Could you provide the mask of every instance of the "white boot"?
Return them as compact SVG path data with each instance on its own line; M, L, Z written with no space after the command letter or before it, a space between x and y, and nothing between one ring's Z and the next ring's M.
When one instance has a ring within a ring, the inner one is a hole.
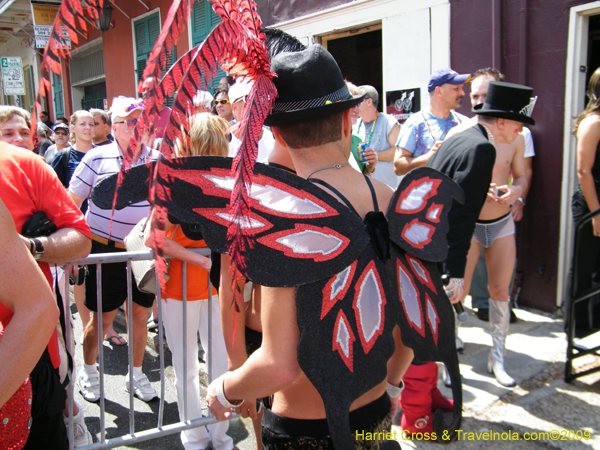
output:
M443 382L446 387L451 387L452 383L449 372L446 366L444 364L444 371L443 378Z
M508 375L505 369L505 341L508 333L510 318L510 305L508 301L501 301L490 299L489 300L489 313L490 331L492 339L492 347L489 354L487 369L489 373L493 373L497 381L502 385L508 387L516 386L516 381Z

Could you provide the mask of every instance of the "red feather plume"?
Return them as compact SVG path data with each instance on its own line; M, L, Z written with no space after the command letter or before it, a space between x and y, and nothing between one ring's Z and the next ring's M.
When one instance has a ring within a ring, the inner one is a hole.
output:
M234 218L228 231L230 242L229 250L234 267L244 268L243 252L250 246L249 234L242 226L249 212L249 194L247 188L250 184L258 149L258 142L264 121L276 98L276 89L271 79L269 54L261 30L261 21L253 1L245 0L234 3L230 1L212 0L214 4L213 9L223 19L200 45L186 53L172 66L151 95L155 99L149 103L153 105L175 92L172 110L160 150L167 157L171 157L171 150L177 141L187 143L189 138L189 117L194 113L193 98L199 90L207 90L220 65L233 76L242 77L249 81L254 81L254 85L248 97L244 112L244 118L239 125L241 146L232 169L236 184L231 200L231 213ZM161 207L159 211L161 216L155 223L153 245L156 256L162 256L162 243L165 239L163 224L165 210ZM155 177L150 196L157 206L163 205L169 194L168 188L158 186L165 181ZM143 113L135 130L145 130L151 116ZM157 269L160 274L163 261L157 261Z

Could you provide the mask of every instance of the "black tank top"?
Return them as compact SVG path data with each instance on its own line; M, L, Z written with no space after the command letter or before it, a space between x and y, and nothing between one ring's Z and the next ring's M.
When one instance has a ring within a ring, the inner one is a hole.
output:
M594 164L591 170L592 176L594 180L596 188L596 192L600 195L600 142L599 142L597 147Z

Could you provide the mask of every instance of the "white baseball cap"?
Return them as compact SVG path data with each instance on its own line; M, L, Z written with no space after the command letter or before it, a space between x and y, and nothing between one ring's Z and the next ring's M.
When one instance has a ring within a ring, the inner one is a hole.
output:
M129 97L120 96L113 98L112 105L109 112L111 115L111 121L114 122L117 117L125 118L129 115L136 110L145 108L144 107L143 99L137 99Z
M249 95L250 92L253 86L253 82L250 82L243 80L238 81L229 88L228 94L230 103L234 103L240 100Z

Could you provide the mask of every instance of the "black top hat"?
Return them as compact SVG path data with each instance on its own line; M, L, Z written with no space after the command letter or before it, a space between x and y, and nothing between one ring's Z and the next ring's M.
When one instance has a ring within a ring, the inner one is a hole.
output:
M485 102L474 107L471 111L476 114L513 120L531 125L535 124L535 120L530 117L536 102L537 96L532 98L533 88L506 82L494 81L490 82Z
M278 96L271 112L265 120L265 125L271 126L286 125L330 116L349 109L359 103L365 95L352 96L349 91L339 68L333 56L321 45L315 44L302 51L281 53L272 59L271 70L278 75L272 79L278 91Z

